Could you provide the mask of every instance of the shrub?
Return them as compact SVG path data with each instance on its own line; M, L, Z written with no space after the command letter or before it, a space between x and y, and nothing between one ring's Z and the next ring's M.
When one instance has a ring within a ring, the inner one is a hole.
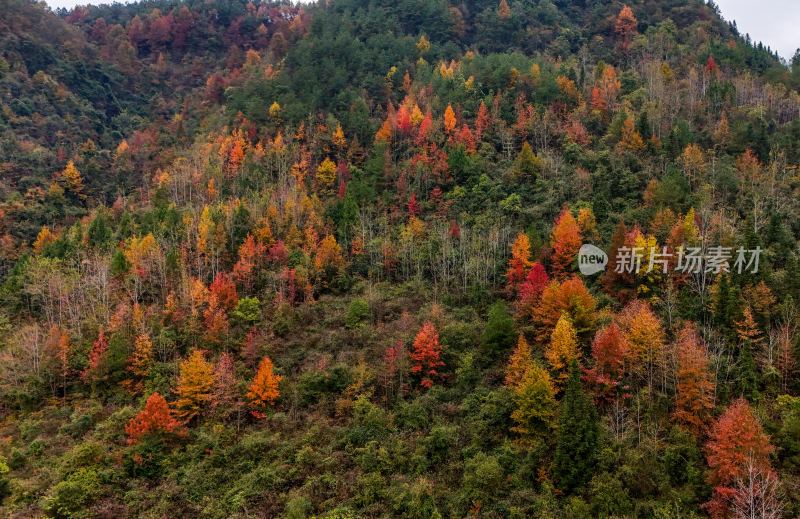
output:
M503 470L496 457L483 453L479 453L465 462L463 481L463 492L470 502L479 501L483 503L496 496L501 486L503 479Z
M348 328L357 328L365 325L370 316L370 308L368 302L363 299L355 299L349 304L345 321Z
M45 498L44 507L47 512L58 518L73 518L92 517L86 509L101 493L101 481L95 470L83 468L78 470L54 486L49 495Z
M259 298L254 297L244 297L238 300L236 308L232 311L232 316L236 319L244 323L251 324L257 322L261 317L261 311Z
M10 482L6 476L10 470L10 469L4 457L0 456L0 505L2 505L4 499L10 495Z

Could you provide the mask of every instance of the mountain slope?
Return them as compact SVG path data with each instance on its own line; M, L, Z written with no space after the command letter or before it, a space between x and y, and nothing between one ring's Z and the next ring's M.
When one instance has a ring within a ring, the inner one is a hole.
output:
M783 66L768 50L752 46L704 2L642 0L638 2L482 0L332 0L302 7L282 2L156 0L50 12L40 3L0 0L0 133L0 511L12 517L737 517L757 503L786 519L800 514L800 382L796 368L800 347L800 176L800 68ZM612 262L601 275L583 276L575 259L583 242L602 248ZM688 273L677 268L695 248L729 266ZM737 268L738 248L760 252L758 267ZM616 268L618 257L634 260L638 250L642 269Z

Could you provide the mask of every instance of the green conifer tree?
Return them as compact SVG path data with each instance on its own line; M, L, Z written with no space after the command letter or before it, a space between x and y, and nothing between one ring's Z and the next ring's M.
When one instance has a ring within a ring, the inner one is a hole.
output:
M596 464L599 426L596 408L590 397L586 394L581 386L578 363L573 361L569 378L560 410L558 435L554 461L554 473L556 484L562 491L569 493L584 486L592 477Z

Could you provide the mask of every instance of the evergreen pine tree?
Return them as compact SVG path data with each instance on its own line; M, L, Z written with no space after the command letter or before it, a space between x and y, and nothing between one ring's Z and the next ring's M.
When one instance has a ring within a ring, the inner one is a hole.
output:
M508 351L514 344L517 338L514 328L514 321L508 310L507 304L498 301L489 308L487 322L481 340L481 353L484 360L489 361L496 359L499 353Z
M742 319L735 322L736 333L739 343L737 363L738 367L737 388L740 395L745 397L751 402L757 401L759 397L759 376L755 360L755 352L763 347L764 338L753 317L750 307L745 307Z
M571 363L571 371L559 415L559 430L554 460L554 475L557 486L567 494L586 484L591 478L595 469L599 429L598 418L594 403L581 387L580 372L577 361Z

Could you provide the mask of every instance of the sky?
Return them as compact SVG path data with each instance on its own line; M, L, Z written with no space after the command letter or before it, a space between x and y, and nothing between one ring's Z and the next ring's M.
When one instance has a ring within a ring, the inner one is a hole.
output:
M735 20L740 33L749 33L752 40L762 42L778 52L783 58L790 60L800 45L800 1L796 0L715 0L725 20Z
M800 0L715 0L726 20L735 20L741 34L749 33L753 41L760 41L769 46L787 60L791 59L800 43ZM72 7L79 4L94 3L109 3L113 0L46 0L51 7Z

